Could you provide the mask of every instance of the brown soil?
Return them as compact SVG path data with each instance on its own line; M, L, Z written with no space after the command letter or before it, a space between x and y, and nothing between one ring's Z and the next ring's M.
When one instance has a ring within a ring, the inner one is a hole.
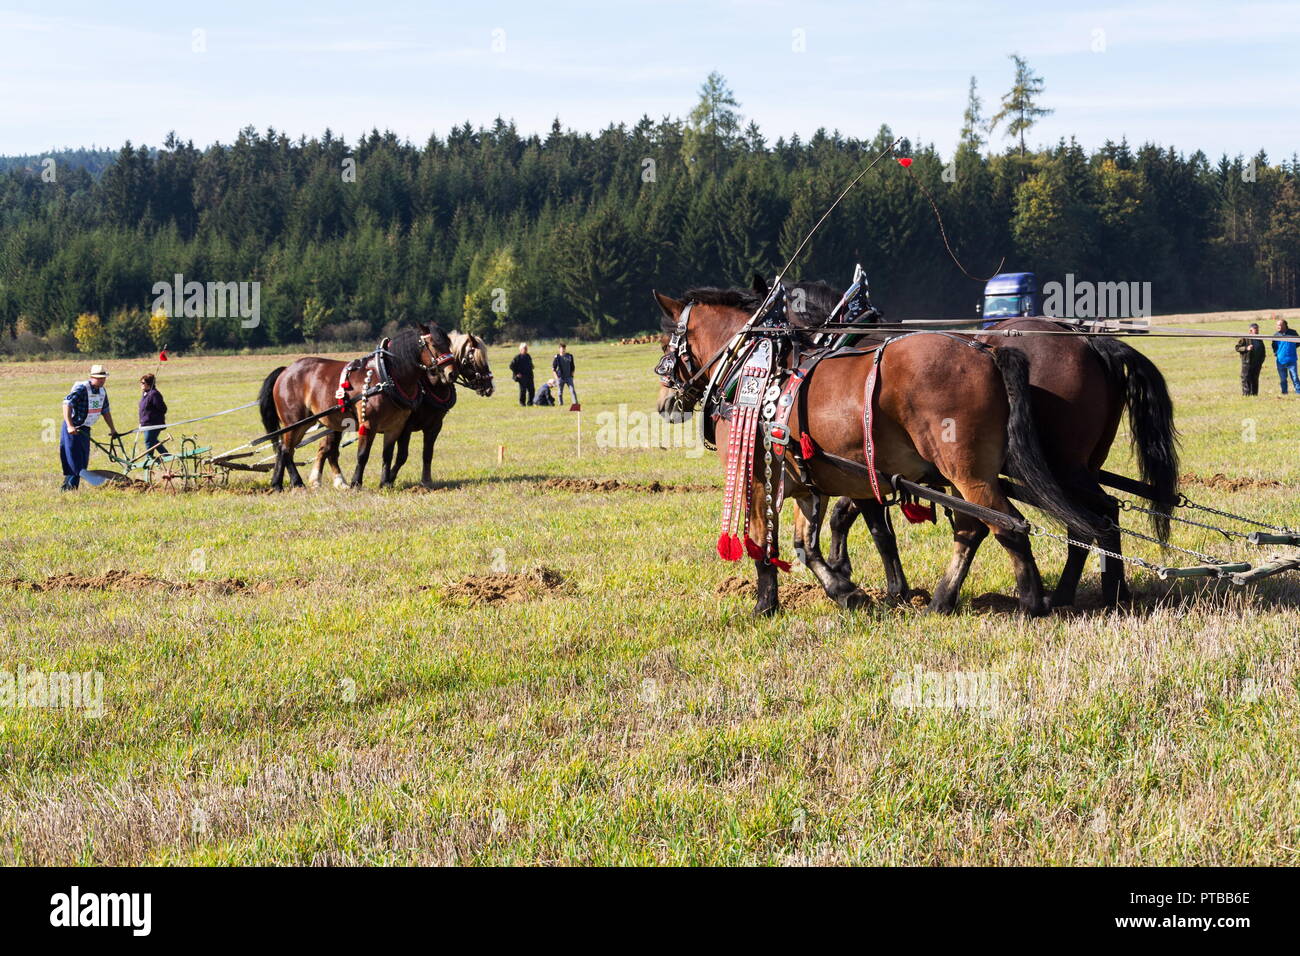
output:
M146 592L161 591L183 593L213 593L217 594L264 593L284 588L304 586L307 582L297 578L284 581L266 581L253 583L234 578L215 580L169 581L143 573L120 570L110 570L102 574L93 576L78 575L70 572L51 576L39 581L33 581L17 578L0 581L0 585L10 589L38 592L65 590L107 590L131 592Z
M551 478L538 483L540 488L551 490L561 490L573 492L614 491L631 491L651 493L718 491L716 487L701 485L668 485L656 480L648 483L625 482L617 479L605 479Z
M470 576L456 583L446 585L443 589L445 596L463 599L473 603L520 603L538 599L546 595L568 590L565 579L556 571L542 567L525 573L499 573Z
M1008 595L992 592L987 592L972 599L970 603L971 608L976 611L1009 614L1019 613L1019 603L1017 598Z
M1184 484L1196 484L1210 488L1229 491L1237 491L1255 489L1282 488L1286 486L1280 481L1269 479L1254 479L1242 477L1230 478L1220 473L1209 476L1201 476L1194 473L1188 473L1181 476L1180 482Z

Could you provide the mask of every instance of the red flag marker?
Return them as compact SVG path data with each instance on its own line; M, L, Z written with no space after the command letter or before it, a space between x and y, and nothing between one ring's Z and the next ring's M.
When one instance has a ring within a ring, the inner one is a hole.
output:
M905 168L910 167L912 160L910 157L901 157L897 159L899 164Z

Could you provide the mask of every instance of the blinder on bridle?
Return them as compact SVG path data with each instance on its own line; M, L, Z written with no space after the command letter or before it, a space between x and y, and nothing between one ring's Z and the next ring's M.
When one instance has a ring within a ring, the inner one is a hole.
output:
M447 376L444 369L455 360L451 352L439 353L433 345L433 332L425 332L420 335L421 346L430 354L432 360L431 364L419 363L421 369L430 374L440 374L449 381L452 376Z
M458 359L453 381L481 394L490 392L494 387L494 378L490 371L482 371L475 365L474 360L479 348L473 344L475 340L467 335L465 339L465 345L464 354Z
M675 393L669 410L674 421L692 414L695 406L703 394L704 387L701 383L687 343L687 336L690 313L695 303L689 301L679 314L676 326L665 349L663 356L654 370L664 387Z

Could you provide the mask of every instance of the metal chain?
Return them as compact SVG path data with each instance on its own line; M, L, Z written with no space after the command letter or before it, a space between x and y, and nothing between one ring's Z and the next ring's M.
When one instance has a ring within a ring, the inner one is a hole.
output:
M1164 548L1196 557L1209 564L1225 564L1230 562L1190 549L1164 542L1157 538L1131 529L1125 528L1113 521L1108 521L1109 525L1119 532L1159 545Z
M1190 508L1210 513L1222 517L1278 532L1289 534L1298 533L1292 528L1276 526L1196 503L1191 501L1184 495L1180 494L1175 506Z
M1186 524L1217 532L1228 538L1235 538L1247 539L1248 535L1234 530L1221 528L1210 524L1196 521L1141 506L1129 500L1115 499L1121 510L1139 512L1145 514L1164 518Z
M770 433L765 435L764 443L765 449L764 457L765 465L765 471L764 488L766 504L766 514L764 552L764 559L769 562L772 556L773 526L775 519L772 485L772 462L773 456Z
M1161 566L1153 564L1135 556L1130 556L1108 550L1097 545L1077 540L1067 535L1058 534L1036 525L1031 524L1028 533L1032 536L1047 537L1109 557L1153 571L1158 574L1168 569Z

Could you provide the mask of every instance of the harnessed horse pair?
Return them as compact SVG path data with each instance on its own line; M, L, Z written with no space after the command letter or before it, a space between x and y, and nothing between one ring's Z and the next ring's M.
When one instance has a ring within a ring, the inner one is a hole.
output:
M433 446L428 434L430 416L423 414L425 400L443 405L438 424L454 402L454 386L458 381L483 395L490 395L493 387L484 344L474 336L443 332L438 326L421 324L418 328L408 328L383 341L371 354L348 363L311 356L272 371L262 385L258 402L268 435L278 438L277 455L271 486L279 491L287 470L294 488L304 485L292 455L308 428L318 421L326 428L309 481L317 485L325 463L334 471L336 487L344 484L338 458L343 432L355 428L357 435L357 463L350 486L360 488L375 434L384 434L384 466L380 486L391 484L396 471L389 466L394 445L403 437L409 442L408 424L415 413L426 430L426 463ZM405 444L397 468L405 458Z
M917 497L946 505L953 525L954 555L929 605L934 611L951 611L978 545L991 529L1015 565L1021 609L1033 615L1048 611L1027 537L1032 528L1008 500L1008 491L1041 508L1085 540L1106 536L1108 527L1081 498L1076 481L1066 493L1049 462L1034 413L1043 400L1031 391L1031 361L1023 350L991 347L971 336L916 331L874 340L835 329L842 320L858 327L877 317L860 270L853 287L829 313L789 321L783 288L774 289L757 310L744 293L694 289L682 302L655 294L665 314L665 355L655 370L662 382L660 413L677 420L703 403L706 439L716 430L728 472L719 554L733 560L743 553L733 529L736 515L748 504L745 550L755 559L759 579L757 611L769 613L776 609L776 527L783 494L797 498L795 549L832 598L845 607L863 602L866 596L852 584L842 538L858 511L864 514L883 559L891 595L902 596L907 586L886 506L899 503L910 520L925 520L934 514L911 500ZM840 507L835 561L829 564L820 553L817 536L831 495L845 496L853 505ZM1054 604L1074 596L1068 566ZM802 283L791 290L806 297L824 284ZM1099 469L1115 433L1111 421L1100 454ZM1123 394L1117 408L1102 409L1109 422L1123 410ZM748 404L761 387L760 407L753 412ZM936 490L946 485L956 489L957 497ZM882 481L898 495L881 495Z

